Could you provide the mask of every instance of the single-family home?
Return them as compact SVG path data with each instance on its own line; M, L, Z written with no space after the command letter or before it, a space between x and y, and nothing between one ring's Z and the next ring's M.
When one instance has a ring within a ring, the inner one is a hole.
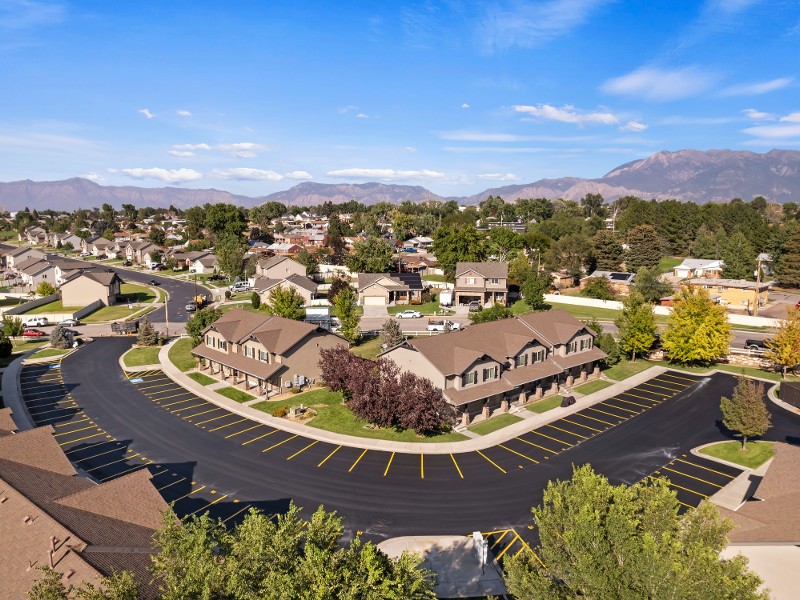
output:
M759 307L767 303L770 290L773 284L772 280L757 283L753 281L716 278L693 278L688 281L691 285L707 289L712 299L732 310L736 309L750 311L754 309L757 303Z
M575 276L565 271L555 271L551 273L553 285L554 288L558 290L561 289L570 288L575 285Z
M160 251L160 248L148 241L141 240L139 241L133 241L129 242L125 245L124 250L126 260L136 263L146 263L146 257L155 251Z
M403 253L395 257L399 268L400 272L418 273L423 276L433 274L441 274L441 269L438 269L438 263L436 257L430 254L408 253Z
M472 302L478 302L481 307L490 307L495 304L505 306L508 302L508 262L458 262L456 266L454 296L455 305L466 305Z
M33 257L18 264L16 268L23 284L35 289L41 283L46 282L50 284L54 287L57 287L57 280L55 270L55 266L49 261L44 258L40 259Z
M41 260L45 258L46 254L42 251L34 248L23 247L21 248L17 248L9 252L5 255L6 267L17 269L20 264L29 259L34 258Z
M254 279L253 288L260 295L262 303L268 302L270 291L277 287L288 288L294 289L304 300L306 304L310 303L314 298L318 287L314 281L303 275L293 274L283 278L273 278L262 276L258 276Z
M358 274L358 304L362 306L377 306L420 304L423 287L419 273L362 273Z
M724 266L723 260L707 259L699 259L687 258L679 265L674 268L674 276L681 279L690 278L717 278L721 277Z
M206 253L192 261L190 264L190 271L199 274L211 274L216 272L218 264L218 260L216 255L212 253Z
M48 234L44 229L38 226L28 226L20 236L20 240L24 239L26 241L30 244L46 244L48 240Z
M234 308L204 330L202 343L191 351L199 358L201 371L254 394L263 395L278 392L282 389L298 384L312 383L320 377L319 364L319 353L321 349L348 344L344 339L317 326L303 322Z
M81 238L72 233L66 232L62 233L51 233L48 241L49 245L55 248L66 248L68 243L72 249L81 249Z
M552 310L479 324L474 324L462 330L425 338L411 339L379 355L395 362L402 372L411 372L428 379L443 392L444 397L465 422L477 415L489 416L495 410L507 410L512 402L522 404L556 393L561 389L599 376L599 362L607 356L594 345L595 333L566 311Z
M267 258L263 258L259 259L256 265L255 275L258 277L264 277L272 279L283 279L293 275L307 276L307 271L306 266L286 256L277 255Z
M433 243L433 239L429 237L423 236L418 236L410 238L403 243L404 248L410 248L418 250L426 250L430 249Z
M116 304L121 292L122 279L115 273L110 273L103 271L84 271L73 275L61 284L60 291L63 306L87 306L99 300L107 306Z
M601 270L595 270L588 276L580 279L580 289L584 289L589 280L593 278L603 278L608 280L610 289L615 295L626 296L630 293L630 286L634 284L636 274L634 273L605 271Z
M296 254L302 251L302 247L295 243L274 243L269 245L266 249L267 251L272 252L277 255L287 255Z

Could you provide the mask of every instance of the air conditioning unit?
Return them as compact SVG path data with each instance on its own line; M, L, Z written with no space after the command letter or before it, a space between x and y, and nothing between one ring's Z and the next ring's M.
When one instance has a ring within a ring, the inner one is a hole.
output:
M284 384L284 386L288 389L293 387L293 385L292 381L286 381Z

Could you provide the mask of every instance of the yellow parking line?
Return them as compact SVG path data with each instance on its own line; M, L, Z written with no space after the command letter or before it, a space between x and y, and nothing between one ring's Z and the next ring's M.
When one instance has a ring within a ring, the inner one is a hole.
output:
M623 392L620 394L628 395L643 400L651 402L658 404L663 401L663 396L657 395L656 399L643 396L627 391ZM656 395L656 392L649 392L647 389L642 391Z
M186 516L192 516L201 511L201 510L205 510L209 508L211 506L219 502L225 498L229 496L227 495L223 495L206 505L194 511L188 515Z
M225 409L223 409L219 407L214 407L214 408L196 413L195 413L182 417L183 418L187 420L195 417L214 412Z
M536 434L547 438L562 444L564 444L568 447L572 447L574 445L569 443L547 435L542 433L537 430L532 430L530 433Z
M618 401L637 406L638 406L645 409L653 408L654 404L647 405L627 400L621 398L617 396L615 396L611 399Z
M194 424L199 426L200 425L211 422L231 416L231 413L226 413L226 414L216 417L209 419L196 423Z
M420 469L421 479L424 479L424 454L420 454Z
M703 466L689 461L684 460L680 458L676 458L675 460L715 473L726 476L731 479L735 479L737 477L732 475Z
M673 374L672 372L665 372L660 375L661 377L668 376L666 377L671 377L685 381L688 381L694 384L698 382L698 380Z
M85 427L55 434L53 434L53 437L57 437L91 429L97 427L94 425L90 425Z
M318 464L318 468L320 467L330 458L343 447L339 445L327 456Z
M455 458L453 454L451 453L450 455L456 469L461 479L465 478L464 477Z
M291 460L292 459L296 456L312 447L318 443L319 443L319 440L315 440L300 450L296 452L287 458L287 460Z
M661 389L669 391L675 394L683 390L680 389L676 390L677 389L666 387L667 386L662 386L648 382L644 382L638 385L643 386L647 386Z
M132 454L134 455L124 457L120 459L95 467L86 470L87 472L91 472L120 462L124 462L133 458L140 455L138 453Z
M499 561L502 557L507 551L519 538L518 533L514 532L515 536L510 543L505 546L495 558Z
M691 509L696 508L695 506L688 504L676 499L677 502L682 505Z
M264 438L275 433L279 431L281 431L277 429L274 429L274 430L258 437L247 441L241 444L242 446L247 445L254 442Z
M143 466L153 463L150 461L142 465L137 465L113 475L106 477L100 481L103 482L116 478L120 477L126 474L139 469Z
M706 480L701 478L696 477L668 467L669 466L665 466L661 468L664 470L670 471L689 478L708 484L721 489L723 486Z
M63 446L68 444L72 444L88 439L102 435L105 435L105 432L100 432L85 437L74 440L62 442L58 445Z
M348 470L348 472L352 472L353 470L357 465L360 461L363 456L367 453L367 449L364 449L363 451L351 466Z
M503 530L501 535L497 538L490 548L492 549L500 543L500 542L510 530Z
M662 384L665 389L669 389L677 393L683 391L690 386L683 384L679 384L675 382L671 381L664 381L658 378L654 378L645 383L658 382L658 384Z
M90 418L86 417L86 418L78 420L72 420L67 422L54 425L53 426L54 428L58 428L70 425L73 425L82 422L87 422L87 421L93 424L94 424Z
M118 447L113 449L106 451L90 456L84 458L74 459L75 462L82 462L86 461L91 460L100 456L114 452L118 452L122 449ZM132 450L127 450L126 454L131 451ZM69 452L73 452L77 450L73 450Z
M571 420L566 418L562 418L561 420L571 424L585 428L598 433L601 433L605 430L600 430Z
M395 455L395 452L392 452L389 459L383 475L385 478L387 475L392 462Z
M205 489L207 486L203 485L193 490L181 497L173 501L174 502L176 503L181 500L187 498L187 497Z
M539 465L539 461L536 460L525 455L510 448L509 448L503 444L498 444L499 447L502 448L507 451L526 459Z
M669 486L684 490L686 491L702 497L703 498L708 499L709 496L706 495L685 487L676 484L667 478L665 477L661 477L666 480Z
M231 519L237 516L243 512L251 507L251 505L247 504L241 509L232 515L223 520L223 522L226 522Z
M184 477L180 479L172 482L157 489L159 492L172 486L182 482L186 480L186 478Z
M545 425L551 427L558 430L577 437L584 440L589 439L589 437L569 431L554 425L552 423Z
M612 404L607 404L614 399L610 399L605 401L604 400L604 404L614 409L626 411L632 414L637 415L641 413L643 411L639 411L623 407L616 406Z
M263 424L258 424L256 425L229 435L225 436L225 439L227 439L246 432L266 425Z
M587 407L587 408L583 410L592 410L610 416L620 419L625 420L627 417L622 416L609 412L598 409L594 407Z
M292 436L267 448L263 450L262 449L262 453L265 453L281 445L298 437L298 435L296 434Z
M506 475L506 471L485 455L482 452L478 450L479 451L475 451L480 455L486 460L498 469Z
M164 408L178 404L179 404L196 400L196 397L192 397L179 401L177 401L161 405L159 405L163 408ZM177 394L180 395L182 394Z
M210 403L206 401L202 401L201 403L190 406L180 408L169 412L173 412L173 414L177 414L180 412L187 410L192 410L192 409L208 405Z
M222 429L232 426L247 420L246 418L242 418L237 421L220 426L209 430L209 432L213 432Z
M179 392L174 394L162 396L157 395L157 393L152 393L142 392L146 397L152 401L160 404L162 401L189 394L193 397L189 399L197 400L199 398L191 392L184 390L180 390ZM171 389L169 390L163 390L166 392L170 392L175 391Z
M515 438L525 443L543 450L553 455L558 454L558 451L555 451L524 439L520 437Z

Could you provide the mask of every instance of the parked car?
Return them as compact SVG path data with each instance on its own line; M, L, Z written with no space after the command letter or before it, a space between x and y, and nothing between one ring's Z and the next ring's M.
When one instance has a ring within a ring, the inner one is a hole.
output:
M23 330L22 337L44 337L48 334L41 330L33 328L27 328Z
M127 267L128 267L132 266L132 262L128 260L127 260L122 263L122 266Z
M744 344L744 348L751 350L763 351L768 349L766 343L772 340L768 339L760 340L756 339L747 339Z
M460 330L460 324L444 319L429 319L427 327L426 326L427 331L437 331L444 332L448 330Z
M159 264L151 268L156 271L161 271L166 270L167 267L164 265Z
M80 325L81 324L79 320L74 318L71 318L60 321L58 324L65 327L76 326Z
M575 404L576 400L574 396L568 395L569 396L564 396L561 403L561 407L567 407L572 405Z
M193 301L189 301L185 306L185 310L189 312L193 312L197 310L198 306L197 302Z
M395 315L397 319L410 318L419 318L422 316L420 312L411 309L407 309Z
M234 293L247 291L251 288L250 284L246 281L239 281L229 286L229 290Z
M151 270L155 270L162 265L160 264L162 263L156 262L150 264L150 268Z
M206 280L212 282L217 281L222 281L225 279L222 275L218 274L211 274Z
M161 285L160 282L159 282L154 279L150 279L148 283L150 284L148 285L159 286Z
M82 257L86 257L90 256L90 253L88 252L81 252L79 256Z
M108 273L113 273L116 271L112 268L107 268L106 271Z
M50 323L46 317L33 317L26 320L23 324L26 327L39 327L46 326Z
M476 312L482 310L481 302L477 301L472 301L468 303L468 308L469 312Z

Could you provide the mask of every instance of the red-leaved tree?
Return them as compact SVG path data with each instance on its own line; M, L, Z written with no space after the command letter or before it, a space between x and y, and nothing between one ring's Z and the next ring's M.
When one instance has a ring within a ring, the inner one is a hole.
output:
M430 380L416 375L407 371L399 377L399 386L402 391L399 404L397 408L400 426L406 429L413 429L417 434L424 435L439 431L448 421L449 410L440 389L434 386Z
M324 380L326 386L332 391L341 391L346 392L349 387L349 380L351 373L351 366L355 357L344 345L338 345L332 348L320 350L320 356L319 365L322 379Z

